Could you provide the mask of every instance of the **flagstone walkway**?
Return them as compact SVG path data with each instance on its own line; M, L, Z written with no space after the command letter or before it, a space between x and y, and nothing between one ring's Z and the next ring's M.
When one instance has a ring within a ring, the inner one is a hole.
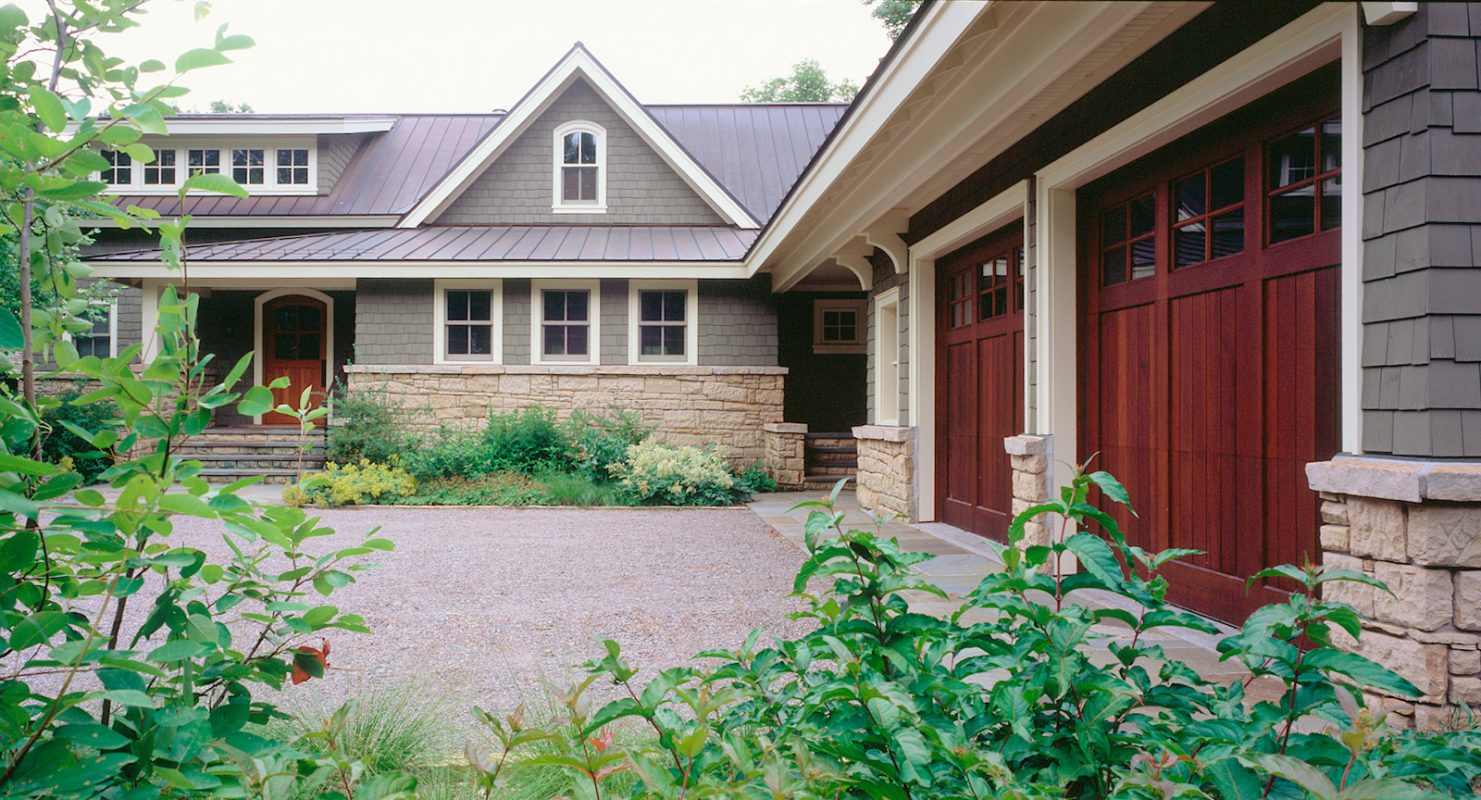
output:
M910 600L913 611L942 615L955 611L963 598L989 573L1002 567L986 539L943 523L907 523L893 520L882 527L882 534L898 539L903 550L930 553L936 557L916 567L925 577L951 594L950 601L927 596ZM1188 631L1157 629L1143 635L1142 641L1160 644L1169 656L1182 661L1207 678L1228 683L1248 676L1239 664L1220 660L1215 648L1219 637ZM818 499L827 493L821 490L757 495L749 507L786 540L804 549L804 525L811 508L791 510L798 502ZM869 514L857 508L852 491L841 493L837 507L846 513L845 524L861 528L873 528L874 522ZM1106 646L1116 640L1129 638L1130 631L1114 623L1103 626L1106 638L1098 640L1092 658L1107 664L1113 659ZM1071 598L1093 605L1120 606L1136 611L1132 604L1105 593L1076 592ZM1259 693L1259 686L1251 687L1252 695ZM1221 631L1233 630L1221 625Z

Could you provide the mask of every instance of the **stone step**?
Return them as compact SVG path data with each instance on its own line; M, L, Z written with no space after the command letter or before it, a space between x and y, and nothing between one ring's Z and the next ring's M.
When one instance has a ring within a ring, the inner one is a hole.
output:
M248 469L297 469L300 465L299 458L290 455L210 454L203 455L183 454L184 459L199 461L208 467ZM326 463L323 457L305 456L300 464L305 471L321 471Z
M289 468L261 468L214 467L201 469L201 476L211 483L230 483L244 478L261 475L265 477L265 483L274 484L285 484L292 483L298 475L298 470Z

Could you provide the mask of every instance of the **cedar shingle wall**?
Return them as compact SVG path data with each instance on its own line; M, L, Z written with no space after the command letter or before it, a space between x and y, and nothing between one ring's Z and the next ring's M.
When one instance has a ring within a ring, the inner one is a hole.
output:
M317 145L317 173L319 194L328 194L352 158L369 134L345 134L343 135L319 135Z
M763 275L749 281L729 280L699 280L699 304L698 363L702 366L777 366L777 325L776 306L769 290L769 276Z
M577 80L536 120L434 221L440 224L624 224L723 224L723 220L657 155L587 83ZM553 201L554 129L575 119L594 122L606 130L607 213L601 214L556 214L551 211Z
M433 280L358 279L356 291L356 301L354 363L367 365L409 365L433 363Z
M1391 26L1364 29L1363 322L1363 450L1404 456L1481 457L1481 237L1481 24L1481 4L1425 4L1412 16Z

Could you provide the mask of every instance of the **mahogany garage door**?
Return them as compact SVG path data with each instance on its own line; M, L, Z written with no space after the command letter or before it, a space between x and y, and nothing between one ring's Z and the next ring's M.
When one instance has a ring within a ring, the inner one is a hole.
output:
M944 522L1004 541L1011 518L1011 470L1002 439L1020 433L1023 414L1023 334L1022 225L1015 224L938 260L938 325L937 406L938 429L937 500Z
M1339 445L1338 348L1340 231L1340 127L1335 111L1336 75L1325 70L1081 191L1082 243L1082 453L1100 452L1098 464L1125 483L1140 517L1117 514L1133 542L1147 548L1195 548L1204 553L1167 570L1172 601L1226 621L1239 621L1259 604L1280 600L1289 585L1267 580L1246 591L1245 578L1267 565L1318 560L1319 498L1306 487L1304 464L1333 456Z

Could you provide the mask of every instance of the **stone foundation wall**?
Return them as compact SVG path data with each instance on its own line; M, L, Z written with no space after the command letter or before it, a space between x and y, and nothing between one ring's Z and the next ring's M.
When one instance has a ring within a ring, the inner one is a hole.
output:
M500 412L540 404L564 416L576 409L601 411L614 406L638 413L666 443L685 445L719 444L726 448L734 464L761 462L766 457L765 425L782 420L784 367L543 366L485 365L372 366L357 365L346 368L351 390L378 386L407 409L426 409L431 413L415 416L411 424L428 428L443 424L482 425L491 411Z
M916 508L914 458L914 429L910 427L866 425L853 428L857 451L856 497L860 508L884 514L901 516L914 521Z
M1349 603L1367 618L1361 639L1347 646L1403 675L1424 693L1418 701L1381 697L1381 705L1390 708L1401 723L1427 728L1445 727L1460 706L1481 704L1481 501L1481 465L1400 461L1375 458L1343 457L1307 466L1309 483L1323 498L1321 540L1325 565L1358 571L1383 581L1394 594L1352 582L1335 582L1324 585L1324 598Z
M770 423L764 426L766 447L765 456L765 467L767 472L777 483L779 489L798 489L802 487L805 474L805 446L807 425L799 423Z
M1049 441L1047 437L1027 434L1004 438L1004 447L1009 456L1012 469L1012 512L1014 517L1033 506L1049 500ZM1025 525L1024 540L1025 545L1047 545L1049 541L1049 528L1042 514Z

